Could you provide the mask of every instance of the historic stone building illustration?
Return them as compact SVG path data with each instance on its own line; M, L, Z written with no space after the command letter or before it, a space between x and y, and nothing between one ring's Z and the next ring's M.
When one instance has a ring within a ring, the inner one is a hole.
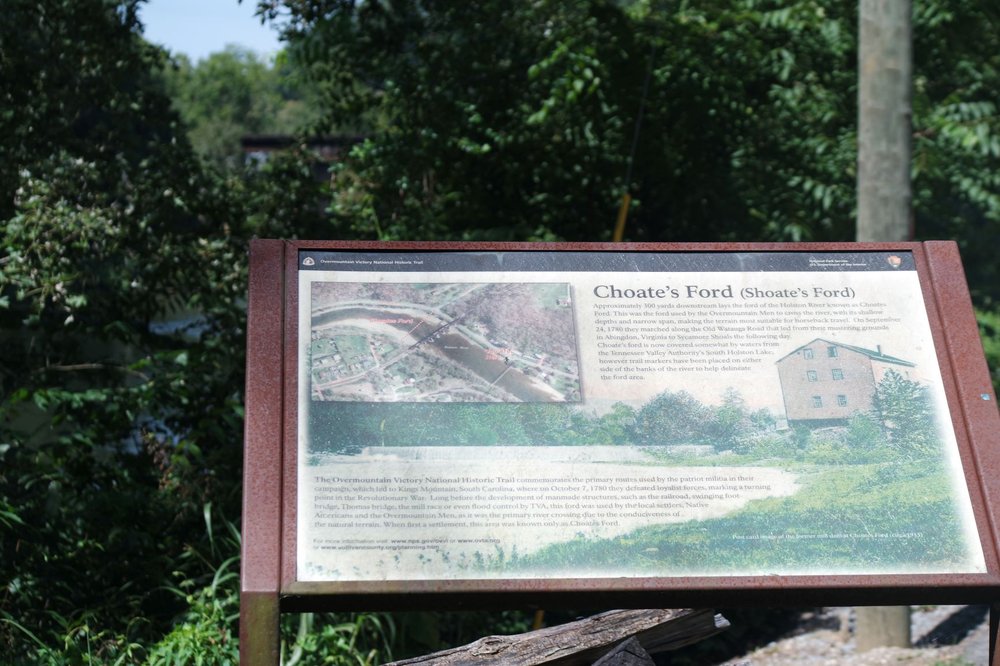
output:
M906 379L919 382L914 363L884 354L879 346L872 350L818 338L803 345L776 361L786 414L789 425L803 424L812 427L843 425L857 412L866 412L872 408L876 387L889 370L893 370Z

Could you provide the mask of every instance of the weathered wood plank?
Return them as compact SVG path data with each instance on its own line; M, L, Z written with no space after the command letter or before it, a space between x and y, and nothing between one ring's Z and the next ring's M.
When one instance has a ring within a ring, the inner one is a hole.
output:
M593 666L654 666L654 661L634 636L617 645L608 653L593 663Z
M653 653L676 649L707 638L729 627L728 620L710 610L677 609L610 610L609 611L570 623L517 635L485 637L467 645L415 658L393 662L386 666L444 666L501 664L508 666L588 666L610 650L614 644L634 636L645 651Z

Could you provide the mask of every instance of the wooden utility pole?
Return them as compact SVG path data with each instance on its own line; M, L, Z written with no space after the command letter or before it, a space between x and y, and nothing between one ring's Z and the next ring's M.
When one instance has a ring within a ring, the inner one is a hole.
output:
M858 156L857 173L857 241L893 241L910 240L913 236L910 175L912 74L912 45L911 0L859 0ZM911 647L910 610L908 606L857 608L855 637L858 653L880 646Z
M911 146L912 50L911 0L860 0L859 14L858 143L857 187L858 209L856 241L898 241L912 239L910 168Z

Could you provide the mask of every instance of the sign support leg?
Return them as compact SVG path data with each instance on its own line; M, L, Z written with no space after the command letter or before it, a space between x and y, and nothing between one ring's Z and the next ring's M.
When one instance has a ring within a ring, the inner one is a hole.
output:
M1000 632L997 631L1000 629L1000 602L993 602L990 607L990 613L989 620L990 624L989 639L989 662L991 666L1000 666Z
M283 279L284 242L269 240L255 240L251 243L247 343L248 352L244 457L241 580L240 585L240 663L244 666L277 666L279 662L279 601L282 536L282 447L284 286Z
M240 666L278 666L280 654L279 647L279 606L277 593L245 592L241 594L240 637Z

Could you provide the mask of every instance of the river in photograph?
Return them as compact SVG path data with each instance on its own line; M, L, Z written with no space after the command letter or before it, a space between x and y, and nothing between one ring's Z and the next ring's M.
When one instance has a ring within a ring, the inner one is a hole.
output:
M406 323L392 323L387 325L398 331L398 339L433 350L451 362L476 375L490 385L496 385L523 402L552 402L558 394L541 388L520 371L513 368L502 358L489 358L485 349L461 333L451 330L439 331L444 324L439 320L420 315L412 309L406 309L405 314ZM313 317L312 324L314 329L342 322L348 325L352 322L374 321L378 322L393 321L404 317L399 309L383 310L355 307L340 309Z

